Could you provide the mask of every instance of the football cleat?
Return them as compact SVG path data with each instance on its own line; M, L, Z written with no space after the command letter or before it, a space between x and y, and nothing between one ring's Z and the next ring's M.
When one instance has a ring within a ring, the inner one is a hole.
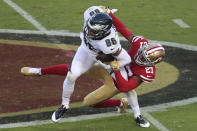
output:
M121 100L122 106L119 106L118 109L119 114L120 113L124 113L127 107L128 107L128 103L127 98L122 98Z
M26 76L40 76L41 74L41 68L34 68L28 67L25 67L21 68L21 74L25 75Z
M67 108L63 105L62 105L52 114L52 118L51 118L53 122L58 122L63 115L67 110Z
M143 127L150 127L150 123L144 119L140 114L136 119L135 117L135 121L138 126Z

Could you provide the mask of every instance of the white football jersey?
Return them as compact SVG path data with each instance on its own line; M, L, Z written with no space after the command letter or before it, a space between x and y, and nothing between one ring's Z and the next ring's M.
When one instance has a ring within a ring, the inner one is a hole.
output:
M96 56L99 52L103 52L105 54L112 54L116 52L120 49L121 49L120 41L118 35L114 26L112 26L110 30L111 30L111 33L107 36L100 40L93 40L85 36L84 37L84 33L81 33L80 37L82 40L82 46L88 50L88 51ZM97 13L102 12L104 11L99 7L97 6L92 6L85 11L84 16L84 29L86 28L87 22L91 16L92 16Z

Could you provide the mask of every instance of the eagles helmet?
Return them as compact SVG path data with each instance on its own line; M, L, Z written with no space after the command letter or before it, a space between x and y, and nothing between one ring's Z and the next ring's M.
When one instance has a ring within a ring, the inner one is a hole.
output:
M111 31L110 30L112 26L113 22L112 17L105 13L98 13L94 15L88 20L87 25L87 36L92 39L95 40L100 40L105 37L109 35Z
M165 56L165 50L162 46L162 45L154 43L150 43L142 47L138 50L138 52L135 57L135 61L138 65L147 66L153 66L153 65L158 63L163 60L163 59Z

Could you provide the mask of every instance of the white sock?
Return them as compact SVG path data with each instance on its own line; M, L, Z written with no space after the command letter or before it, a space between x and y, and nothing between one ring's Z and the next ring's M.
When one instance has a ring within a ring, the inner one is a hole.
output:
M70 75L70 72L68 72L66 79L64 81L63 85L62 100L62 105L63 105L68 109L69 108L70 98L74 90L75 81L74 83L73 81L69 79Z
M135 90L133 90L127 93L126 94L128 102L134 113L134 118L136 118L140 115L141 115L139 106L137 96L137 92L136 94Z
M29 72L37 74L42 75L41 72L41 68L29 68L28 72L29 70Z
M122 107L123 105L123 103L122 100L119 107Z

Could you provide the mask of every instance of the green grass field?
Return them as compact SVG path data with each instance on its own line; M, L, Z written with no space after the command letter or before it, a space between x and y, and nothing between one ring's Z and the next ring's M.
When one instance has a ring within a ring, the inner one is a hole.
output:
M197 2L196 0L147 0L126 0L122 1L118 0L85 0L78 0L74 4L72 0L12 0L15 2L26 11L30 14L45 27L49 30L68 30L71 32L79 32L82 30L83 22L83 11L87 8L93 5L105 5L110 7L120 9L116 14L125 24L128 28L134 32L135 34L142 35L152 40L158 40L181 43L197 45L196 41L197 41L196 35L197 33L197 12L196 8ZM4 2L0 0L0 29L21 29L36 30L31 23L27 22L23 17L18 14ZM181 28L171 20L177 18L181 19L185 22L191 26L191 28Z
M7 129L0 129L2 131L121 131L119 130L126 131L137 131L135 130L141 131L145 131L143 130L150 131L157 131L158 129L154 126L153 125L149 128L141 128L136 125L133 119L133 114L123 114L123 115L111 117L102 118L89 120L85 120L76 122L67 122L56 124L50 124L37 126L27 127L22 127ZM196 103L194 104L193 104L182 106L175 107L171 108L167 108L167 109L155 112L151 112L151 115L156 119L162 123L168 130L173 131L194 131L197 127L196 123L197 121L196 117L197 113L196 114L197 107L197 103Z
M156 118L170 130L177 131L193 131L197 129L197 120L195 116L197 115L196 108L197 110L197 103L194 104L183 106L172 108L168 108L166 111L156 112L151 113L152 116Z
M71 0L12 0L14 2L31 15L48 30L68 30L71 32L79 33L82 29L83 23L83 11L87 8L93 5L103 5L119 9L119 10L115 15L123 21L127 27L137 35L141 35L149 39L154 40L173 42L195 45L197 46L197 8L196 10L197 0L121 0L78 0L74 2ZM7 129L0 129L0 131L77 131L127 131L144 131L142 130L151 131L159 130L153 124L151 127L146 129L138 127L133 120L133 114L127 114L119 116L73 122L68 122L57 124L52 124L28 127L22 127ZM152 116L164 125L167 129L175 131L193 131L197 130L197 121L196 117L197 103L178 107L169 108L164 111L151 112ZM39 30L20 15L3 0L0 0L0 29L32 30ZM189 28L181 28L171 20L176 18L181 19L191 27Z

